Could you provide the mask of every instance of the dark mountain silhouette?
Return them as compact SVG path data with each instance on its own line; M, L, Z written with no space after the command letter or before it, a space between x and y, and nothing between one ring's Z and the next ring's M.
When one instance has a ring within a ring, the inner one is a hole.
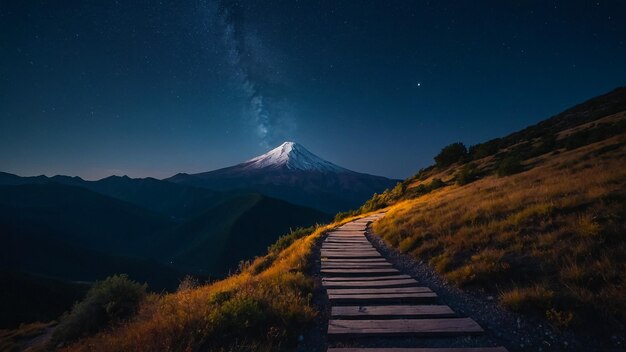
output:
M55 178L22 178L4 173L4 179L13 178L13 184L31 180L38 183L0 187L0 243L4 249L0 268L34 273L71 280L90 281L115 273L127 273L136 279L147 281L157 289L174 287L182 272L208 274L220 276L235 268L239 261L263 253L269 244L293 228L312 225L330 219L328 214L258 194L220 194L222 199L215 204L202 209L185 221L172 221L168 216L80 187L64 185L48 181ZM130 182L121 177L114 182Z
M264 253L269 245L292 228L311 225L329 220L330 215L256 193L217 193L202 189L195 189L201 196L197 197L184 193L194 188L151 179L134 180L123 177L110 178L94 182L67 177L21 177L4 173L0 177L0 183L13 185L0 186L0 270L6 273L0 279L17 290L21 287L39 287L42 293L19 297L6 292L8 302L17 309L4 310L4 324L12 325L41 317L49 319L56 313L69 309L74 294L72 282L89 283L117 273L123 273L140 282L147 282L153 291L174 290L186 274L200 275L204 280L208 277L221 277L237 268L239 262ZM165 199L161 204L178 205L169 209L185 217L172 220L172 215L163 214L78 186L67 185L72 181L78 184L97 185L103 193L106 185L113 184L106 192L113 193L127 188L136 201L149 199L149 189L153 187L163 196L166 189L184 191L167 193L175 199ZM30 306L37 307L46 292L54 298L35 312L16 308ZM187 212L181 199L199 200ZM50 181L62 180L65 185Z
M277 239L277 234L286 234L288 230L330 220L331 216L314 209L298 206L259 194L249 194L234 197L182 224L161 234L154 249L160 258L165 258L178 267L205 274L221 276L236 267L240 261L260 254Z
M166 180L173 182L220 191L230 191L240 189L252 190L293 203L319 209L325 212L333 213L359 206L373 194L394 186L398 181L356 172L341 167L320 158L308 151L303 146L293 142L287 142L265 154L238 165L209 172L194 174L178 174Z
M9 227L27 230L35 230L40 234L43 229L63 237L58 239L87 248L118 255L133 255L142 252L142 248L155 232L174 225L165 216L136 206L126 202L92 192L83 188L49 183L12 186L0 186L0 220L4 228Z
M0 172L0 185L15 185L53 183L82 187L98 193L122 200L147 209L169 216L173 219L184 219L210 207L231 196L227 194L216 192L203 188L193 187L150 178L131 178L127 176L112 176L96 181L86 181L79 177L74 177L58 175L51 177L42 176L22 177L8 173Z

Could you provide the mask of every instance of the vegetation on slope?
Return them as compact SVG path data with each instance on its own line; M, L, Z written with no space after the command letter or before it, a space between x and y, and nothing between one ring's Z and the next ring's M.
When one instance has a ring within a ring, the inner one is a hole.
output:
M451 186L416 199L401 202L390 208L387 216L375 225L375 230L390 244L430 264L450 281L461 286L477 285L488 290L500 292L503 304L518 310L533 309L545 315L558 325L606 322L615 327L624 322L626 309L625 265L626 243L624 239L626 212L626 135L621 137L536 161L537 165L529 171L507 177L489 176L465 186Z
M623 331L626 320L626 166L626 114L624 110L626 90L620 89L569 110L537 125L506 137L468 148L458 143L444 148L433 166L420 171L417 175L400 183L394 188L374 197L351 215L389 206L387 216L375 224L374 228L389 244L426 262L451 282L459 286L480 288L498 294L501 302L512 309L541 314L558 327L595 328L606 333Z
M316 313L310 302L313 289L313 280L307 273L314 244L320 235L334 224L324 227L301 229L281 238L276 244L270 247L267 255L241 265L240 273L211 284L197 285L191 280L184 281L177 292L163 295L149 295L140 303L137 314L126 322L116 324L91 337L87 337L64 349L70 351L152 351L159 350L182 351L192 350L233 351L277 351L294 345L302 328L312 321Z

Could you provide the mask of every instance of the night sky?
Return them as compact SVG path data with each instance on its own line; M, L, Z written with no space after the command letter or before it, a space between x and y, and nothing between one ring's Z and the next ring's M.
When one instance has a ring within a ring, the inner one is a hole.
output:
M470 145L518 130L582 101L626 83L626 1L255 1L243 2L195 1L36 1L0 0L0 170L24 175L65 174L95 179L111 175L167 177L176 173L207 171L244 161L287 140L297 141L319 156L353 170L403 179L430 164L434 155L445 145L458 140Z

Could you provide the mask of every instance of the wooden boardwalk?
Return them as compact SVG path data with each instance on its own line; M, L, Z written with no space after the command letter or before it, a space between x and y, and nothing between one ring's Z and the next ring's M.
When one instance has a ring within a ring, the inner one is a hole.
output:
M408 336L433 338L443 336L466 336L484 333L482 329L472 318L459 316L447 305L437 304L437 294L427 287L422 286L413 278L400 272L378 252L365 236L367 225L383 215L379 214L351 222L329 232L321 247L321 264L322 284L325 289L331 304L331 314L327 332L329 339L345 337L358 338L381 336ZM464 348L329 348L328 352L507 352L504 347Z

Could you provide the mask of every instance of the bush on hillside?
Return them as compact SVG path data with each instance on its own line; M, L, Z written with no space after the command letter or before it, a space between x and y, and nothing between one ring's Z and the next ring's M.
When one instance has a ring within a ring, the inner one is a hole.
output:
M388 204L389 197L388 197L390 190L386 190L381 194L375 193L372 198L366 201L363 206L359 209L360 213L365 213L369 212L386 207Z
M350 210L345 212L341 212L336 215L334 220L337 222L349 217L358 215L384 208L404 199L409 199L418 197L428 193L434 190L446 186L445 182L438 178L433 179L428 185L422 184L409 188L409 186L420 174L417 175L404 181L397 183L395 187L391 190L387 189L381 194L374 193L372 197L368 200L357 210Z
M523 171L523 166L519 157L515 156L509 156L504 158L498 163L497 168L497 172L498 176L502 177L514 174Z
M474 165L470 163L462 167L460 171L456 174L455 178L458 185L465 185L471 183L479 178L479 171Z
M298 239L309 235L314 232L317 226L311 226L306 228L299 227L294 230L290 230L290 233L287 234L280 237L275 243L268 247L268 253L278 253L290 246L294 241Z
M429 192L445 186L446 185L444 181L443 181L439 178L434 178L431 182L428 187L428 190Z
M457 142L444 147L438 155L434 157L435 162L437 167L445 167L457 162L464 160L468 154L467 149L463 143Z
M497 153L499 149L499 145L500 139L495 139L490 141L483 143L471 146L468 152L469 155L472 160L477 160Z
M349 217L355 216L360 214L360 213L359 209L352 209L354 210L349 210L344 212L340 212L335 215L334 222L338 222Z
M62 317L59 326L55 329L51 342L55 344L70 342L84 336L91 335L115 323L121 322L131 317L136 313L140 303L146 295L147 285L138 283L129 279L126 274L110 276L102 281L96 282L87 293L85 299L74 306L69 314Z

